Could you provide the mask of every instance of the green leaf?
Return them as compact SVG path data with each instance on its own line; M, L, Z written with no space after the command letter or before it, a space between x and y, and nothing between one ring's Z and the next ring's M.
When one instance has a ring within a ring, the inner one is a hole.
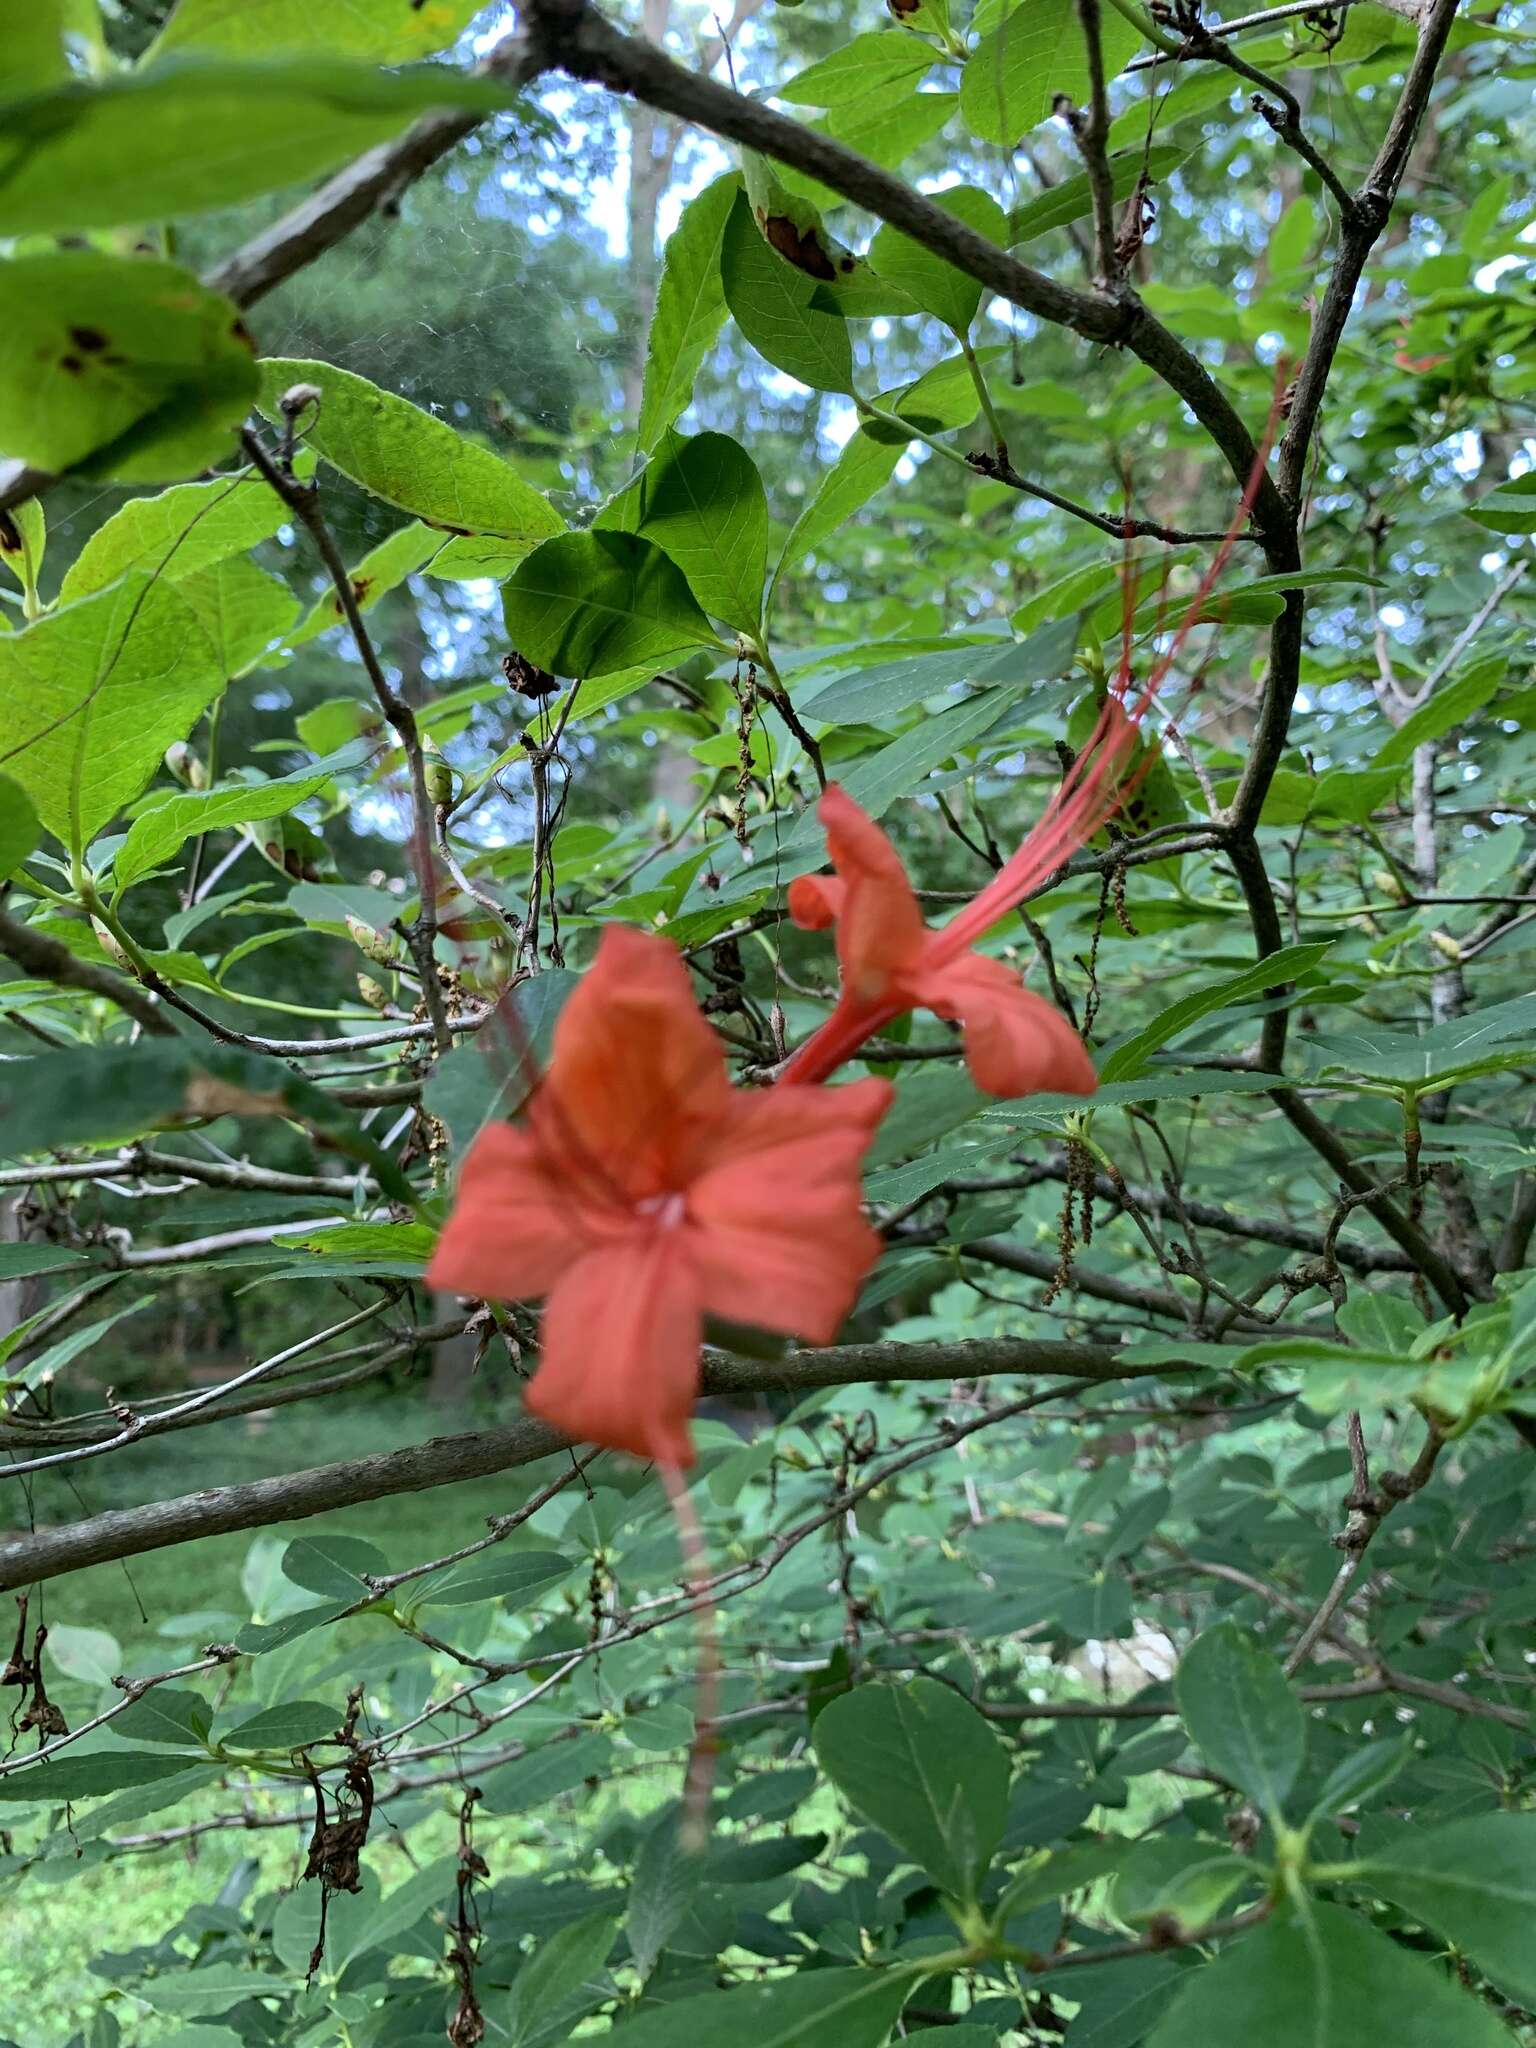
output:
M308 769L267 781L237 782L208 790L180 792L136 819L112 862L115 886L122 890L171 859L189 839L220 829L285 815L330 784L332 769Z
M580 978L564 969L550 969L518 984L503 1000L503 1011L489 1031L449 1052L437 1063L423 1093L427 1112L447 1126L455 1157L461 1159L488 1120L515 1115L548 1055L559 1013Z
M216 1782L220 1772L215 1764L183 1754L176 1759L183 1768L175 1775L124 1789L94 1805L87 1816L77 1810L71 1817L73 1834L78 1841L98 1839L116 1829L137 1822L151 1813L159 1812Z
M913 793L930 771L958 753L996 724L1019 694L1022 684L1010 684L981 692L919 724L873 755L862 758L842 778L843 786L870 815L878 818L899 797ZM808 827L797 827L786 846L810 836Z
M677 565L655 543L625 532L591 531L546 541L518 567L503 589L503 611L511 644L526 657L557 676L593 678L646 663L658 666L694 647L721 645Z
M212 1719L209 1703L192 1690L160 1685L145 1692L108 1725L113 1736L133 1742L145 1742L183 1748L204 1748Z
M306 442L334 467L371 494L406 511L431 526L458 533L495 536L528 550L564 530L564 523L547 502L498 455L400 397L351 372L314 360L273 358L261 362L261 409L276 420L282 394L298 383L319 388L321 403L299 421Z
M364 1893L333 1901L333 1912L338 1904L343 1909L328 1929L327 1967L339 1975L351 1961L381 1947L393 1947L435 1907L446 1915L452 1911L458 1867L456 1856L443 1856L407 1877L382 1899Z
M39 603L39 579L46 552L47 522L41 501L33 496L23 500L0 521L0 564L16 579L29 603Z
M68 1248L45 1243L0 1243L0 1280L10 1280L53 1272L61 1268L84 1263L84 1254ZM8 1136L5 1121L8 1110L0 1103L0 1146Z
M8 11L4 38L0 40L0 97L14 97L66 80L71 74L66 38L98 61L103 53L102 25L96 0L29 0L26 6Z
M412 0L409 6L379 4L379 0L317 8L308 0L178 0L172 15L148 55L151 63L175 50L218 51L234 56L265 57L278 50L308 51L320 59L339 56L395 65L431 55L451 45L481 7L484 0Z
M1260 997L1265 989L1296 980L1310 972L1328 952L1331 941L1285 947L1227 979L1197 991L1169 1005L1153 1021L1118 1044L1100 1064L1101 1081L1132 1079L1143 1069L1149 1056L1198 1020L1217 1011Z
M1524 1064L1528 1055L1520 1041L1527 1039L1536 1021L1536 998L1526 995L1487 1005L1421 1033L1361 1030L1347 1034L1331 1034L1313 1041L1321 1072L1340 1067L1377 1079L1414 1084L1421 1091L1451 1075L1496 1071L1503 1065ZM1518 1042L1507 1050L1499 1043L1506 1039Z
M835 463L824 472L814 494L795 522L774 573L774 586L792 566L831 536L837 534L894 475L907 444L895 439L879 439L857 432L848 439Z
M83 1755L65 1753L0 1778L0 1802L54 1802L91 1798L183 1773L187 1767L186 1757L150 1751L109 1749Z
M1078 2007L1070 2023L1070 2048L1138 2048L1190 1972L1174 1958L1143 1955L1120 1962L1103 1963L1074 1971L1071 1995Z
M282 1575L292 1583L327 1597L357 1599L370 1596L365 1576L383 1576L389 1572L388 1560L373 1544L353 1536L328 1531L323 1536L299 1538L285 1548L281 1561Z
M71 1678L99 1687L106 1686L123 1670L123 1655L117 1640L104 1630L56 1623L49 1630L47 1644L50 1659L60 1672Z
M1070 665L1077 642L1077 619L1055 619L1025 640L983 641L973 647L946 648L935 654L911 654L903 661L881 661L872 668L850 669L796 695L799 710L830 725L880 725L928 697L938 697L958 683L989 684L1040 683L1059 675Z
M435 1248L438 1232L427 1224L412 1222L390 1224L349 1224L305 1232L301 1227L292 1234L285 1233L273 1239L272 1250L306 1255L297 1266L286 1268L281 1278L366 1276L372 1272L416 1279L423 1273Z
M648 342L638 424L639 452L649 453L690 401L699 367L719 332L726 312L720 257L722 237L741 183L735 172L718 177L687 203L666 246Z
M845 319L819 302L817 282L781 259L767 243L754 222L744 193L738 191L724 230L721 246L721 272L726 302L743 335L771 365L813 389L849 392L853 383L852 348Z
M1082 1889L1117 1870L1128 1852L1124 1838L1116 1838L1072 1844L1058 1850L1038 1852L1009 1882L998 1901L996 1916L999 1924L1029 1912L1032 1908Z
M866 1684L830 1702L816 1720L813 1741L822 1768L857 1811L888 1835L951 1897L972 1901L1003 1833L1010 1775L1007 1753L986 1721L959 1694L931 1680L917 1677L902 1687Z
M0 637L0 699L19 710L20 737L7 747L1 766L26 789L44 826L67 846L82 847L145 787L171 743L184 737L227 680L196 615L171 586L136 574L81 602L46 615L23 631Z
M288 584L260 569L244 555L236 555L187 576L176 583L177 594L192 608L209 639L221 672L232 681L248 672L296 620L300 607Z
M1445 1973L1337 1906L1312 1904L1305 1920L1273 1920L1223 1950L1215 1962L1193 1974L1148 2042L1146 2048L1190 2048L1195 2042L1250 2041L1258 2048L1357 2048L1362 2041L1387 2040L1399 2048L1513 2048L1513 2038L1487 2007L1455 1986Z
M1330 1817L1346 1812L1372 1798L1394 1780L1412 1759L1412 1746L1409 1738L1371 1742L1350 1751L1327 1776L1312 1801L1312 1817Z
M641 1842L632 1875L625 1925L632 1960L643 1981L650 1976L669 1939L681 1923L692 1904L705 1868L702 1854L681 1842L676 1808L667 1808L658 1816Z
M936 54L929 44L900 30L889 29L858 34L825 59L811 65L776 90L776 97L791 104L827 108L864 102L866 95L916 81L934 63Z
M868 258L878 274L900 288L923 310L936 316L963 338L976 315L983 292L982 284L887 224L875 235ZM976 187L957 186L934 195L939 206L1002 247L1007 240L1008 224L1003 210L991 195Z
M254 62L188 55L88 82L75 79L0 108L0 214L10 235L62 233L172 219L236 204L323 174L396 135L421 113L437 108L487 113L511 104L515 94L494 80L434 65L393 73L340 59L280 58Z
M709 1884L758 1884L803 1867L817 1858L827 1846L828 1836L818 1833L785 1836L753 1841L717 1838L708 1847L706 1879Z
M960 94L961 114L972 133L982 141L1012 144L1047 118L1056 95L1064 95L1074 107L1084 106L1090 94L1086 52L1073 0L1023 0L974 49L965 65ZM1105 9L1101 21L1101 44L1106 80L1115 78L1140 45L1140 32L1113 10Z
M516 1612L535 1604L539 1595L568 1578L578 1567L574 1561L547 1551L485 1553L400 1590L397 1597L415 1606L460 1607L494 1599L505 1600Z
M1169 766L1161 738L1148 738L1138 731L1126 755L1115 764L1107 782L1115 797L1119 827L1136 837L1183 823L1187 815L1183 798ZM1079 753L1093 740L1107 695L1095 688L1078 699L1069 716L1066 729L1067 744ZM1150 863L1149 873L1175 881L1181 869L1177 855L1167 861ZM1089 840L1091 846L1108 849L1110 834L1099 832Z
M349 571L348 579L359 610L366 613L412 574L433 564L434 557L455 543L445 543L440 532L418 521L396 530L372 549ZM322 632L340 626L345 620L340 598L333 591L317 601L298 628L287 638L290 646L300 645ZM505 552L505 574L521 557L514 544L497 543Z
M1155 1921L1190 1934L1217 1916L1240 1889L1255 1882L1257 1875L1252 1861L1207 1843L1168 1837L1139 1842L1126 1851L1112 1891L1114 1912L1130 1926L1139 1927Z
M42 828L32 801L26 790L10 776L0 775L0 880L12 873L36 849Z
M768 534L768 509L761 478L749 454L730 436L709 432L689 439L669 430L661 437L651 461L631 486L604 507L594 522L595 530L621 530L646 537L660 547L681 570L694 597L708 614L753 635L760 629Z
M1487 529L1506 535L1523 535L1536 533L1536 472L1529 471L1488 493L1477 505L1466 508L1465 515Z
M914 1971L887 1969L815 1969L666 2004L625 2023L626 2048L721 2048L721 2044L749 2044L749 2048L880 2048L918 1980Z
M593 1779L601 1779L612 1757L612 1744L606 1735L592 1732L567 1740L547 1742L527 1755L488 1773L483 1781L485 1811L496 1815L528 1811L547 1803Z
M96 1346L107 1331L129 1316L139 1313L153 1301L153 1295L144 1295L121 1308L113 1314L74 1330L29 1359L9 1383L15 1387L38 1388L58 1374L76 1357Z
M334 1599L315 1606L302 1609L267 1623L248 1622L235 1635L234 1644L243 1654L260 1655L279 1649L320 1627L337 1619L355 1603L348 1599Z
M1007 240L1014 247L1092 214L1092 194L1086 173L1074 173L1014 210L1009 217ZM1165 177L1185 159L1187 152L1173 145L1156 145L1148 150L1123 151L1109 160L1114 199L1125 200L1134 189L1144 169L1153 184Z
M241 554L275 533L289 515L281 500L262 479L249 474L180 485L122 506L89 536L63 578L59 595L62 605L102 589L125 573L138 570L176 581L232 555Z
M1435 741L1476 715L1495 696L1505 677L1509 658L1502 653L1480 657L1463 668L1420 706L1371 754L1374 767L1381 769L1408 764L1418 746Z
M1270 235L1266 254L1271 275L1278 277L1299 269L1303 265L1318 230L1318 211L1310 198L1303 193L1286 206Z
M516 1974L508 2004L507 2030L513 2048L523 2048L540 2026L600 1974L615 1941L619 1922L605 1913L590 1915L556 1931L540 1944Z
M0 260L0 322L9 342L0 377L0 443L10 455L44 469L129 482L158 482L186 475L227 457L258 387L252 342L233 304L175 264L144 257L120 258L90 249L61 249Z
M220 1747L242 1751L273 1750L290 1751L335 1735L342 1718L341 1710L318 1701L298 1700L270 1706L217 1737Z
M834 107L815 126L865 157L890 169L902 165L939 134L954 112L958 101L955 93L918 91L914 86L912 90L891 89ZM795 173L787 173L786 180L827 211L846 203L841 195Z
M626 1713L623 1730L626 1740L644 1750L666 1753L682 1749L692 1742L695 1731L695 1718L690 1708L681 1700L665 1700L646 1704Z
M866 421L844 446L836 463L825 472L812 498L796 520L774 572L774 584L806 554L840 530L894 474L910 438L886 429L883 424ZM963 356L946 357L915 382L880 396L881 409L930 433L968 425L979 409L979 398ZM984 349L976 352L983 363L1001 354L1000 350Z
M113 1046L78 1052L43 1053L10 1071L19 1085L0 1104L0 1154L6 1157L135 1134L178 1107L184 1099L191 1064L189 1050L183 1047ZM80 1255L59 1247L0 1247L24 1254L50 1253L54 1263L74 1262Z
M1402 772L1397 767L1363 769L1337 768L1317 777L1285 769L1278 770L1264 801L1260 822L1272 826L1299 824L1312 819L1337 819L1361 823L1392 796Z
M1209 1628L1186 1649L1175 1674L1174 1691L1185 1727L1210 1766L1248 1796L1271 1818L1277 1817L1300 1768L1305 1750L1306 1730L1301 1707L1278 1662L1234 1622L1221 1622Z
M1536 1811L1488 1813L1437 1827L1417 1826L1402 1833L1387 1849L1362 1858L1361 1875L1367 1885L1447 1939L1497 1983L1507 1996L1528 2007L1536 2005L1536 1953L1531 1932L1536 1920Z
M213 1964L184 1971L171 1971L137 1980L133 1990L155 2011L182 2017L204 2017L220 2015L253 1998L264 1997L286 2000L291 1988L283 1976L253 1971L226 1964Z

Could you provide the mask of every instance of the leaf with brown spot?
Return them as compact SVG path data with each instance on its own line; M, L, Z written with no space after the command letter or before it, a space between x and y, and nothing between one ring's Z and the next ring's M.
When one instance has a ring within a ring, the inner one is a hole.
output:
M232 453L238 428L256 394L257 378L249 347L230 340L231 303L173 264L154 258L122 258L87 247L20 255L0 265L0 328L8 341L0 367L0 443L9 455L55 473L70 471L127 482L164 482L195 473Z
M837 274L837 269L821 246L814 228L798 231L793 222L784 216L772 216L762 223L766 239L781 257L806 274L821 280L834 280Z

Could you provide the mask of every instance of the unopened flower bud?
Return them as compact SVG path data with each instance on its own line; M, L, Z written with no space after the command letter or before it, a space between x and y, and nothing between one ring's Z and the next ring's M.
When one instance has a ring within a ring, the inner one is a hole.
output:
M368 1007L380 1013L387 1007L389 999L387 993L380 983L360 971L355 979L360 1000Z
M323 401L323 391L313 383L299 383L289 387L281 396L278 408L287 419L294 419L311 407L318 407Z
M1453 936L1442 930L1432 930L1428 935L1430 944L1448 961L1459 964L1463 958L1461 946Z
M203 790L207 785L207 767L184 740L167 748L164 757L164 766L184 786L194 790Z
M96 916L91 916L90 921L93 932L103 951L118 968L126 972L132 972L132 964L128 955L115 935L105 923Z
M423 746L423 762L427 794L436 808L445 808L453 802L456 786L456 779L453 769L438 749L428 743Z
M368 959L381 966L392 966L400 958L400 950L396 942L353 913L347 913L345 917L346 926L355 943Z

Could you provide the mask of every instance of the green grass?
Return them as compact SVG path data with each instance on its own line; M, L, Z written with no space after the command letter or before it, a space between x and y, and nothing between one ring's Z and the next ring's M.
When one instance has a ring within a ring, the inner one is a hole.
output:
M0 2033L34 2048L60 2048L100 2005L105 1983L88 1971L94 1955L151 1942L193 1904L212 1900L242 1858L258 1859L261 1889L294 1884L302 1864L303 1835L286 1830L218 1832L189 1845L74 1871L63 1861L24 1876L4 1893L5 1940L0 1945ZM120 1644L125 1668L142 1673L178 1662L178 1643L160 1632L170 1617L208 1610L245 1620L251 1610L240 1579L253 1540L341 1531L373 1541L396 1567L437 1555L483 1534L485 1517L514 1507L529 1489L518 1473L421 1494L400 1496L260 1531L243 1531L84 1570L47 1583L32 1618L107 1631ZM32 1518L39 1524L351 1457L474 1426L477 1416L431 1407L422 1398L391 1397L319 1414L280 1410L257 1432L243 1420L155 1440L79 1470L73 1488L56 1480L35 1490ZM409 1873L405 1853L385 1829L368 1857L387 1888ZM128 2017L121 2014L124 2040L142 2048L172 2037L180 2023ZM144 1825L171 1826L221 1810L215 1788ZM54 1688L73 1721L92 1711L95 1691L66 1683ZM428 1857L443 1845L427 1839L438 1823L428 1822L410 1838Z

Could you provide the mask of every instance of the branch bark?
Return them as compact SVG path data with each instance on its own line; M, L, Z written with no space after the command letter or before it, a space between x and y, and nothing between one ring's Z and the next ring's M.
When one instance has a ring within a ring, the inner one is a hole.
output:
M175 1029L153 997L122 976L76 956L61 942L0 910L0 952L15 962L26 973L59 986L103 997L125 1012L148 1033L161 1036L176 1036Z
M1252 477L1257 451L1254 439L1235 407L1195 356L1128 290L1112 296L1077 291L1028 266L895 176L836 141L675 63L652 46L611 26L584 0L528 0L528 31L542 65L643 100L650 105L799 169L905 234L1022 309L1093 342L1128 348L1190 407L1244 489ZM1295 522L1274 484L1266 474L1255 498L1254 519L1262 535L1283 551Z
M569 1440L541 1422L522 1418L498 1428L431 1440L427 1443L99 1515L77 1523L38 1530L0 1545L0 1591L20 1587L91 1565L228 1532L304 1518L369 1501L490 1476L569 1449ZM862 1382L943 1381L1021 1373L1109 1383L1133 1377L1162 1377L1179 1367L1128 1367L1110 1346L1046 1340L996 1339L947 1344L870 1344L797 1351L770 1362L717 1352L706 1357L702 1389L708 1395L796 1392Z

